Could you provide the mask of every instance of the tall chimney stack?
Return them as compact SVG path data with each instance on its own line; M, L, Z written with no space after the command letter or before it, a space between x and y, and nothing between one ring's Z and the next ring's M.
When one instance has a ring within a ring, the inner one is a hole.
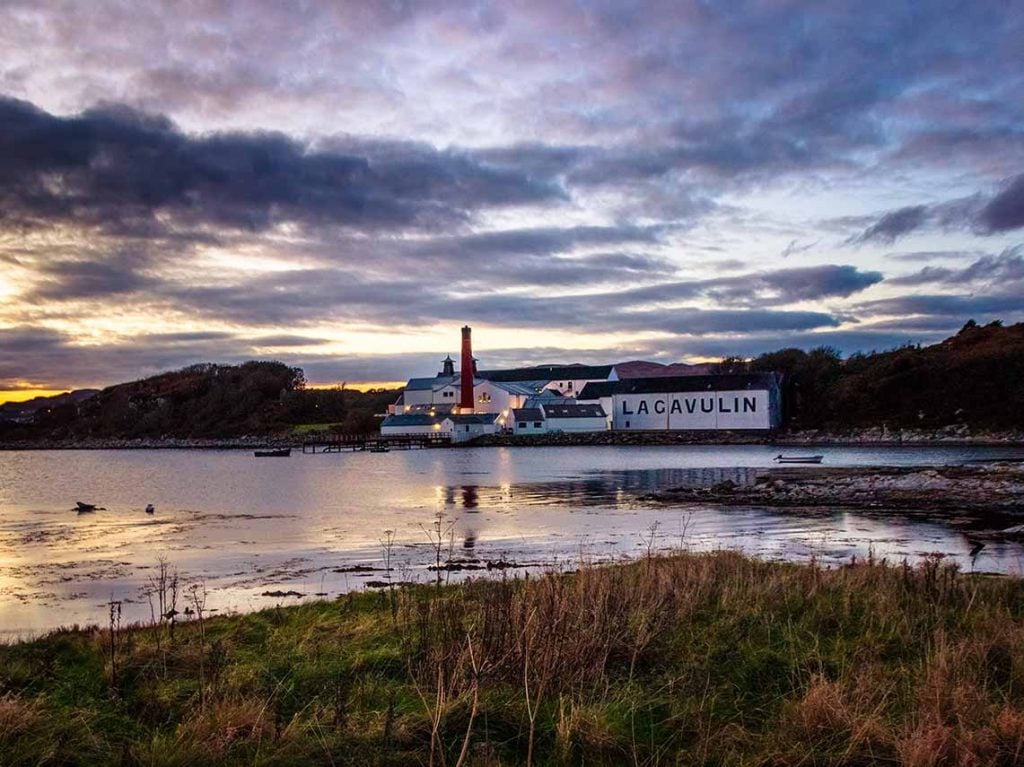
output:
M460 412L471 412L474 408L474 384L475 364L473 359L471 341L471 330L470 326L463 326L462 331L462 342L460 378Z

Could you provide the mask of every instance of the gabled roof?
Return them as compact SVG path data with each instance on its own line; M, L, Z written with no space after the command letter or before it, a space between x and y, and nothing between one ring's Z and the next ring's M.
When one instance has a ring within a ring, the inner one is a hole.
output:
M500 413L475 413L471 414L456 414L444 416L456 425L463 424L484 424L482 425L492 424L500 415Z
M600 404L565 404L545 403L542 407L547 418L605 418L606 414Z
M537 382L533 381L521 382L513 382L497 381L480 378L475 379L475 385L485 381L496 387L512 394L526 396L533 396L543 389L545 382Z
M507 382L569 380L582 380L586 379L605 380L611 375L614 365L593 366L580 364L568 365L545 365L513 369L478 371L478 377L493 381Z
M457 381L457 377L451 376L443 376L439 375L431 378L413 378L409 380L405 387L406 391L416 391L437 390L445 387Z
M578 395L578 400L593 400L618 394L647 394L762 389L769 389L777 387L779 383L776 373L752 373L744 374L640 378L606 382L589 382Z
M511 412L513 419L517 421L538 421L543 420L544 416L540 408L522 408L520 409L512 409Z

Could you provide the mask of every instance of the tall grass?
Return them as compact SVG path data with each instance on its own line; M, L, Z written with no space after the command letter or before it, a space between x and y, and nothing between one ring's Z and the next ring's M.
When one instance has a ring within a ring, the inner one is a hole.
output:
M728 553L647 558L639 562L527 579L416 587L234 617L180 623L173 641L157 627L123 631L117 650L117 695L111 695L110 642L104 631L58 633L34 642L0 649L0 764L373 764L496 765L528 764L943 765L1010 765L1024 763L1024 585L1019 579L964 576L934 558L915 568L868 561L837 569L767 563Z

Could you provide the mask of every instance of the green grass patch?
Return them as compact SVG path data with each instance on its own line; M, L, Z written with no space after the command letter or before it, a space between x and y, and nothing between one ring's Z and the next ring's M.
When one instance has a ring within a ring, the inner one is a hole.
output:
M112 638L108 631L58 632L27 643L0 647L0 765L74 764L267 764L607 765L1018 764L1024 755L1024 583L1014 578L975 578L931 561L916 569L867 563L835 569L766 563L727 553L656 558L627 565L586 568L572 575L397 590L395 612L386 594L357 594L326 602L177 624L130 629Z

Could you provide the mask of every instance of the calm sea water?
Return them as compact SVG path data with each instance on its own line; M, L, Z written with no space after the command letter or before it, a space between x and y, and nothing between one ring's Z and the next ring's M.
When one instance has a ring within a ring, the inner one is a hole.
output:
M208 591L207 606L219 610L251 610L302 599L331 597L386 577L382 571L351 572L353 566L381 568L384 531L394 531L392 579L421 581L435 577L426 568L437 556L430 542L431 527L440 516L446 557L521 565L501 571L509 575L540 567L572 567L581 560L625 559L654 548L735 549L760 557L801 561L813 557L836 563L869 553L902 561L941 552L968 569L1015 573L1024 569L1024 549L1015 543L990 544L971 562L966 536L944 523L899 514L751 508L666 508L638 502L637 496L658 488L748 476L753 468L770 466L779 449L765 446L522 448L398 451L386 454L294 455L286 459L258 459L243 451L36 451L0 453L0 636L23 636L62 625L103 622L110 599L123 600L126 620L148 619L151 611L143 592L162 558L178 571L182 586L202 582ZM932 465L1002 457L1024 457L1024 450L1007 448L869 448L816 448L828 465ZM80 515L71 510L75 501L94 502L107 510ZM467 570L444 577L476 576L488 571ZM265 596L280 591L300 592L301 597ZM143 513L147 502L157 506L154 516Z

